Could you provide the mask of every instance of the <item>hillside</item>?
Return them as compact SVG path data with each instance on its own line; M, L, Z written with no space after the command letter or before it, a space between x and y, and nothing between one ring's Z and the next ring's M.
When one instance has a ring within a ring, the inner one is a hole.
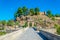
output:
M26 16L22 16L21 18L17 18L17 21L20 21L20 25L21 25L23 24L23 26L26 21L28 22L31 22L33 26L35 23L36 25L36 26L45 28L49 28L54 27L54 21L50 19L50 18L46 16L44 12L40 12L40 14L39 15L35 15L31 16L30 15ZM27 20L24 19L28 18L27 19ZM21 20L22 19L24 20ZM29 24L28 23L28 25L29 25Z

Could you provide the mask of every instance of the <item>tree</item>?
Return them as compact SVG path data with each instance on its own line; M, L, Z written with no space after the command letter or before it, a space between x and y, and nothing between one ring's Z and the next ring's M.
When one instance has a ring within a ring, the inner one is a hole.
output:
M34 9L30 9L30 12L29 10L30 15L34 15Z
M46 15L50 18L53 17L51 12L52 11L48 10Z
M60 17L60 15L59 14L55 14L55 17Z
M21 9L23 10L23 14L26 15L27 15L28 11L28 7L27 9L25 6Z
M14 17L17 18L19 14L17 12L16 14L15 12Z
M23 15L23 11L22 8L19 7L17 13L18 13L18 17L19 16Z
M39 8L35 8L35 15L39 15L39 10L40 12Z

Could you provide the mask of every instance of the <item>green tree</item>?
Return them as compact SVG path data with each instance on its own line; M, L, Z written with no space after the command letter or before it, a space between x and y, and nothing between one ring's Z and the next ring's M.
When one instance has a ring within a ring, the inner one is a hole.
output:
M27 15L28 11L28 7L27 9L25 6L21 9L23 10L23 15Z
M15 12L14 17L17 18L19 14L17 12L16 14Z
M46 15L50 18L53 17L53 16L50 10L48 10Z
M17 11L14 15L15 19L18 17L20 17L22 14L23 16L23 12L22 8L19 7Z
M35 15L39 15L39 10L40 12L39 8L35 8Z
M29 13L31 16L34 15L34 9L30 9Z
M55 14L55 17L60 17L60 15L59 14Z
M19 7L17 12L18 14L18 16L23 15L23 11L22 8Z

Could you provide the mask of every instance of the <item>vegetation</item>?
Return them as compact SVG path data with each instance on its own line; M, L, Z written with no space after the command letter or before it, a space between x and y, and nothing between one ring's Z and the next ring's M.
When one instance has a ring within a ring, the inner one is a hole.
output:
M57 24L55 24L54 27L57 28L60 26Z
M24 27L24 28L28 26L28 23L26 21L23 27Z
M39 8L35 8L35 15L39 15L39 10L40 12Z
M55 14L55 17L60 17L60 14Z
M17 17L21 17L23 15L24 16L28 15L32 16L35 15L39 15L40 10L39 10L38 6L37 8L32 8L28 9L28 8L24 6L25 7L19 7L14 15L15 19L16 20ZM2 28L0 28L0 30L4 30L4 27L7 26L14 26L14 24L16 29L16 25L20 25L18 21L17 21L11 20L5 21L7 20L3 20L1 21L0 22L0 26L2 26ZM52 10L49 10L45 13L48 13L46 15L50 18L55 21L55 18L53 17L60 17L60 15L59 14L53 15L51 11ZM55 24L55 28L56 28L58 34L60 34L60 26L57 24ZM43 19L39 20L40 25L45 25L46 26L44 22L41 20ZM26 21L25 24L24 23L23 27L27 27L28 25L28 24ZM7 33L5 32L0 32L0 35ZM32 23L29 24L31 27L32 25ZM33 25L36 26L36 24Z
M2 25L6 25L7 24L6 20L1 21L2 23Z
M23 10L23 14L25 17L28 13L28 8L24 6L22 9Z
M13 20L9 20L7 23L8 26L13 26L14 25L14 21Z
M58 27L57 30L57 34L59 34L60 36L60 27Z
M54 21L56 20L54 17L50 18Z
M55 25L55 26L57 34L59 34L60 36L60 25L56 24Z
M32 27L32 23L30 22L29 26L30 24L30 27Z
M17 11L14 15L15 19L17 17L21 17L21 15L25 15L23 16L27 15L38 15L40 10L39 9L39 8L32 9L34 8L28 9L28 8L24 6L24 7L21 8L20 6ZM28 14L28 13L29 13L30 14Z
M0 32L0 35L2 35L6 34L6 32Z
M53 16L50 10L48 10L46 15L50 18L53 17Z
M53 17L60 17L60 14L57 14L57 12L54 16L50 10L48 10L46 15L50 18Z
M34 11L34 9L30 9L29 13L31 16L35 14Z
M34 25L35 28L37 26L35 22Z
M4 30L4 27L3 27L1 28L0 29L0 30Z
M54 16L50 10L48 10L46 15L54 21L56 20L55 17L59 16L57 14L55 15Z
M15 25L19 25L19 22L17 21L16 20Z

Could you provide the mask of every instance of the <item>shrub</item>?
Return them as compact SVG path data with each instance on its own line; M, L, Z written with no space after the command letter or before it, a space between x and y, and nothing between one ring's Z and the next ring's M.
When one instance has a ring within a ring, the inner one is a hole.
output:
M58 27L57 30L57 34L59 34L60 36L60 27Z
M60 36L60 25L56 24L53 26L55 26L57 34L59 34Z
M35 27L38 25L34 24L34 28Z
M30 25L31 28L32 25L31 21L29 25Z
M4 30L4 28L0 28L0 30Z
M55 21L55 19L56 18L52 17L52 20Z
M26 21L23 27L27 27L28 25L28 23Z
M0 35L2 35L6 34L6 32L0 32Z
M54 27L57 28L60 26L57 24L55 24Z

